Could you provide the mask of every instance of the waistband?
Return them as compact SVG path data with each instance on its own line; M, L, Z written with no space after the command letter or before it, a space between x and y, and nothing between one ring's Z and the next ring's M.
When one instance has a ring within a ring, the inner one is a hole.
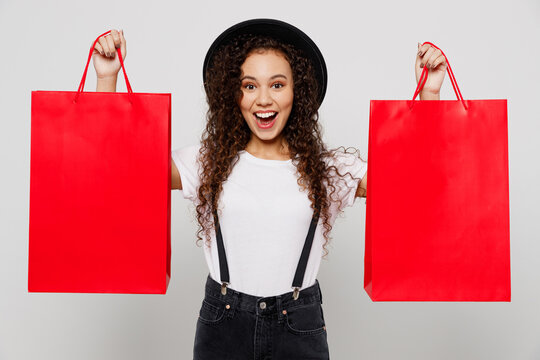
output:
M263 297L252 295L237 291L228 287L225 296L221 292L221 284L213 279L208 273L205 289L205 296L210 296L233 305L236 309L240 309L262 315L274 313L281 313L282 309L288 309L299 306L315 303L322 303L322 294L318 280L312 285L306 288L300 290L298 298L294 300L293 295L293 291L287 292L279 295Z

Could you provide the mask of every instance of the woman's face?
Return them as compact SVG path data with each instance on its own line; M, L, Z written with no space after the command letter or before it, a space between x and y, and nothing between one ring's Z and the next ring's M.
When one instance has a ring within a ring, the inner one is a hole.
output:
M293 86L292 69L282 53L274 50L256 50L249 55L241 67L241 79L242 95L239 101L239 106L244 118L253 134L262 140L273 140L280 134L286 123L291 112L293 103Z

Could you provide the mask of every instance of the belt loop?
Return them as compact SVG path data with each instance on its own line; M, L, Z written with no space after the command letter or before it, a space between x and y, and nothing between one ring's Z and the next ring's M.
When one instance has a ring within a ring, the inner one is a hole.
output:
M316 279L318 290L319 291L321 304L323 303L322 300L322 293L318 279Z
M282 296L278 295L276 297L276 304L278 315L278 324L282 324L281 323L283 319L283 316L281 302L281 297Z

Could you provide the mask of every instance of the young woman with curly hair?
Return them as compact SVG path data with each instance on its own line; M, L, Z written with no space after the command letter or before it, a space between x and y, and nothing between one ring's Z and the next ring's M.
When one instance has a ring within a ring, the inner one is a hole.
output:
M199 144L182 147L172 151L172 188L181 190L184 197L194 201L199 228L196 239L204 241L204 253L209 269L195 334L194 359L329 359L325 321L322 308L322 293L316 277L336 216L359 197L366 197L367 164L358 154L342 148L328 149L322 140L318 111L326 90L326 66L319 50L308 36L290 24L270 19L253 19L234 25L222 33L211 46L204 61L203 74L208 106L206 127ZM120 47L124 58L126 46L123 33L114 30L110 36L101 38L96 46L94 62L98 76L98 91L114 91L120 64L114 57L115 47ZM446 68L444 57L428 46L418 48L416 66L417 82L423 65L434 68L421 95L421 99L437 99Z

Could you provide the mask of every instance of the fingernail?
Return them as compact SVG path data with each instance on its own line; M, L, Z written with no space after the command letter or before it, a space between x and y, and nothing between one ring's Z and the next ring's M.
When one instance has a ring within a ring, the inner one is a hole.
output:
M421 63L420 66L422 68L425 66Z

